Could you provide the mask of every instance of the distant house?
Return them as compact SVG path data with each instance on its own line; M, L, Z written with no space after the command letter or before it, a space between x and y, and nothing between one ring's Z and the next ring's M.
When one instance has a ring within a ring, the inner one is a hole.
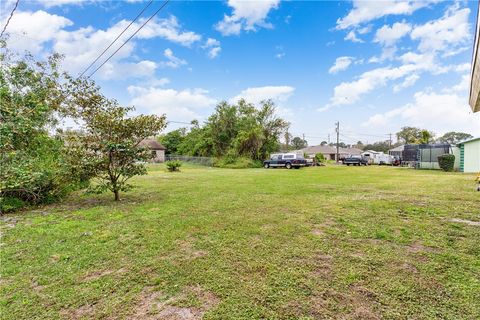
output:
M404 149L404 145L401 145L397 147L389 150L388 153L390 155L395 157L402 158L403 153Z
M153 162L159 163L165 161L165 152L166 148L161 144L157 141L153 139L145 139L141 141L139 145L144 147L148 147L151 151L153 156L151 160Z
M460 149L460 171L469 173L480 172L480 137L472 139L459 143L458 146Z
M324 145L320 145L316 146L310 146L297 151L305 154L309 157L313 157L320 152L327 160L336 160L336 147L332 146ZM339 148L339 155L340 159L350 155L360 155L363 151L359 149L355 148Z

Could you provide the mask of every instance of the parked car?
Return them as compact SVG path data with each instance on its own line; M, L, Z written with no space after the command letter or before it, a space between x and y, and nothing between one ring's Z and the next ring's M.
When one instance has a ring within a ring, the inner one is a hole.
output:
M349 156L344 158L343 163L347 165L347 166L354 165L363 165L367 166L368 164L368 158L365 157L360 155L351 155Z
M307 165L307 161L300 155L293 153L286 153L284 154L273 154L269 160L264 160L264 168L277 167L284 167L288 169L294 168L299 169L299 168Z

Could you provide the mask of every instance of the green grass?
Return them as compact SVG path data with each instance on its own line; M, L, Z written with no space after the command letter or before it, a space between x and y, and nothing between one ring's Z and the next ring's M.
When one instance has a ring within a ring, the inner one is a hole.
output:
M163 166L152 166L148 175L134 179L137 189L124 195L120 203L113 202L110 194L98 196L74 195L62 203L4 216L2 224L1 268L1 319L148 318L165 318L183 312L207 319L377 319L480 319L480 227L449 221L453 218L480 221L480 193L476 192L473 175L383 167L320 167L297 170L273 169L219 169L185 166L180 173L166 173Z

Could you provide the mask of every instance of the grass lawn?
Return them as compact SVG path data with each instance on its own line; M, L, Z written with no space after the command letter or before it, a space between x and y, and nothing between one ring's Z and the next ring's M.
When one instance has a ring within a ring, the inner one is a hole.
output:
M163 166L152 166L148 175L134 179L137 188L123 196L121 203L114 203L110 194L95 196L78 194L58 204L2 217L1 272L1 319L105 318L110 319L281 319L480 319L480 226L450 220L480 221L480 192L476 192L473 175L383 167L321 167L296 170L274 169L252 169L238 170L185 167L181 173L166 173Z

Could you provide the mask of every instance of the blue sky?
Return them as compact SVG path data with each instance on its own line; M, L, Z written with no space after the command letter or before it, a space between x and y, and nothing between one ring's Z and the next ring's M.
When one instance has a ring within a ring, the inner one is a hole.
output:
M448 131L463 131L480 136L480 114L472 114L468 106L468 81L478 3L471 1L347 1L301 2L272 0L268 1L172 1L123 48L93 76L106 94L127 105L135 105L138 113L166 113L168 120L186 122L196 119L205 120L220 100L234 101L241 96L256 104L262 99L271 98L277 103L279 114L291 122L291 132L295 135L305 134L310 146L334 136L334 123L338 120L341 125L341 140L347 142L384 140L407 124L432 130L438 135ZM83 71L142 9L148 1L81 1L75 0L21 1L7 29L10 48L20 52L27 50L41 58L55 51L65 54L64 67L75 75ZM144 22L163 2L155 0L140 18L99 62L101 62ZM3 26L15 0L3 1L0 19ZM167 130L175 129L179 124L171 124Z

